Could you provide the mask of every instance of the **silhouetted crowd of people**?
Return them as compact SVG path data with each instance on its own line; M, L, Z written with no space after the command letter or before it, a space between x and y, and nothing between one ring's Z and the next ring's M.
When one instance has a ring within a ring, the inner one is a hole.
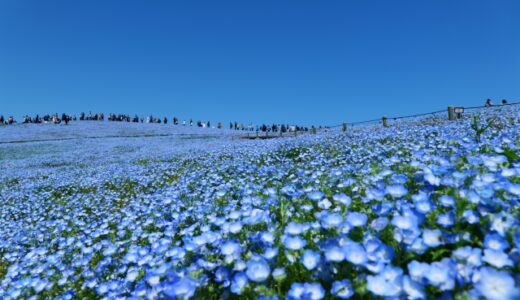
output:
M6 119L5 120L3 115L0 115L0 125L4 125L2 124L8 125L15 124L16 122L16 120L12 117L14 116L10 116Z
M247 126L244 126L243 124L235 122L231 122L228 129L235 130L253 131L260 132L284 133L289 132L308 132L310 128L302 126L285 124L277 124L267 125L269 124L256 125L256 126L251 123ZM310 127L314 129L314 126Z
M26 115L22 118L22 124L35 124L48 123L59 124L63 123L67 125L71 121L104 121L105 118L104 113L95 113L89 112L88 114L81 112L78 117L64 113L60 116L56 113L52 115L47 114L43 116L37 115L33 117ZM309 131L309 127L285 124L274 124L270 125L264 124L255 126L251 123L247 126L237 122L230 122L229 129L234 130L248 131L265 132L281 132L281 133L298 131L303 132ZM127 114L121 114L109 113L106 121L115 122L150 123L163 124L168 124L168 117L161 118L150 115L145 118L137 115L131 116ZM174 116L171 120L172 125L191 126L195 126L201 128L211 128L212 124L210 121L203 121L199 120L194 122L193 119L185 120L180 120ZM0 115L0 125L4 124L8 125L17 123L13 116L6 119ZM223 123L219 122L212 127L220 129L224 128Z
M76 117L73 117L64 113L60 116L56 113L52 115L47 114L42 116L37 115L33 117L26 115L22 117L22 124L33 124L50 123L59 124L63 122L66 124L73 120L76 120ZM3 115L0 115L0 125L4 124L5 125L9 125L17 123L13 116L10 116L6 119L4 119Z
M104 121L104 114L102 113L96 113L92 114L90 111L88 115L83 112L81 112L79 118L80 121L86 121L84 120L91 121Z

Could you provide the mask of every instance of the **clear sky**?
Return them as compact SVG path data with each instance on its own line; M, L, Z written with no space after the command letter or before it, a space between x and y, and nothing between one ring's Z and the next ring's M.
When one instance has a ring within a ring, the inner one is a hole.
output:
M451 0L411 1L282 0L140 1L0 0L0 114L20 116L25 113L40 113L94 111L148 114L215 121L280 122L333 125L339 123L443 109L448 105L481 105L488 96L496 102L503 98L513 101L520 101L520 1L455 1Z

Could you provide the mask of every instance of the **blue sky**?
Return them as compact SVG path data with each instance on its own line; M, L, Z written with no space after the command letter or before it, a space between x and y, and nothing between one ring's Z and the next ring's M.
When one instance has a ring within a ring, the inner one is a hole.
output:
M520 101L520 1L310 1L304 0L194 1L39 1L1 0L0 5L0 114L18 116L27 113L98 111L146 114L227 122L233 120L244 122L282 122L325 125L443 109L450 104L471 106L482 104L486 98Z

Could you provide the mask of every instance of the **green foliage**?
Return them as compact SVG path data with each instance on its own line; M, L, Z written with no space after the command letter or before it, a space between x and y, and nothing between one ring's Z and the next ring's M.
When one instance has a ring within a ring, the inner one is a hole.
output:
M509 148L505 148L503 153L502 154L508 158L509 163L512 163L520 161L520 155L513 149Z
M473 120L471 124L471 128L474 130L475 134L475 141L478 143L482 142L481 141L481 136L492 126L494 126L494 121L495 123L496 118L488 119L486 124L484 125L480 125L480 117L477 115L473 115Z
M287 150L279 150L279 153L281 157L291 160L295 162L300 162L304 161L302 156L307 152L307 149L303 147L295 147Z
M0 281L2 281L7 273L7 270L9 266L8 263L1 260L0 261Z

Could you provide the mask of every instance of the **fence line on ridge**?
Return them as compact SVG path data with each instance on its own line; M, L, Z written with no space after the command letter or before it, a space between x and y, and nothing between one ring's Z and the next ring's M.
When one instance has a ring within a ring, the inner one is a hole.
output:
M452 106L448 106L447 110L445 109L431 112L402 116L392 117L388 117L384 116L381 118L362 121L352 122L347 122L340 124L329 126L324 126L327 128L335 128L342 127L343 131L346 131L347 127L353 127L357 125L372 123L383 123L383 127L389 127L388 120L399 120L418 117L438 114L447 112L448 116L448 120L453 120L460 119L463 112L468 111L485 108L490 109L502 107L507 106L520 105L520 101L516 102L495 105L489 106L476 106L464 107L460 106L456 107Z

